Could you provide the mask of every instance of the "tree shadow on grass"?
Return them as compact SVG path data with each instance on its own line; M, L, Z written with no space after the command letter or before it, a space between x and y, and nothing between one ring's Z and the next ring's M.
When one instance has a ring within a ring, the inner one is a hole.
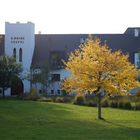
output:
M112 121L107 120L103 118L102 120L101 118L102 121L111 125L120 127L129 128L131 128L125 125L119 124L121 123L116 123Z

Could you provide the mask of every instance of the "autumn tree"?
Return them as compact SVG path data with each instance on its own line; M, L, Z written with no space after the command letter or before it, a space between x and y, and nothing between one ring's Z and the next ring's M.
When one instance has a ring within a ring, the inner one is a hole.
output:
M108 95L124 95L128 94L130 89L134 87L140 86L139 82L137 81L138 73L137 69L134 66L134 65L129 62L128 58L129 58L128 54L124 54L119 50L114 52L108 47L106 43L102 44L100 40L100 39L97 38L93 39L90 35L86 42L80 45L79 49L76 49L75 51L71 53L67 62L64 62L67 70L70 71L71 75L62 83L64 89L69 92L71 91L75 91L78 93L86 93L88 92L96 94L98 97L98 119L102 119L101 108L101 101L103 94L104 96L103 92Z

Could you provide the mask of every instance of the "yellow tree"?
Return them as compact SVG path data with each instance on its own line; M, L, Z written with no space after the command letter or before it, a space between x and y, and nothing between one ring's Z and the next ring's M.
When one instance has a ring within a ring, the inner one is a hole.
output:
M98 118L102 120L101 107L101 101L103 94L103 90L108 95L115 95L119 94L124 95L128 94L129 90L135 87L136 87L140 86L139 82L137 81L138 73L137 69L135 68L133 64L130 63L128 59L130 57L126 54L124 54L120 51L119 50L114 52L110 49L109 48L105 42L102 46L100 39L97 38L93 39L90 35L88 39L84 44L81 44L79 49L77 49L72 53L71 53L67 62L64 62L66 66L66 69L71 73L69 77L62 83L64 89L69 92L74 91L82 93L86 93L90 91L90 93L95 93L98 97Z

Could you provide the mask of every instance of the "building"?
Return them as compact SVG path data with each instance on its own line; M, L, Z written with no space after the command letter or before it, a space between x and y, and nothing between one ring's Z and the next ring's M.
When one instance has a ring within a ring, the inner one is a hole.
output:
M89 34L35 34L34 31L34 24L30 22L26 23L10 23L6 22L5 25L5 35L1 35L0 38L0 55L4 55L4 54L15 57L17 62L21 63L23 67L23 71L22 75L24 76L30 73L30 67L32 66L36 66L39 68L47 63L48 61L51 67L51 78L53 79L53 83L51 83L47 90L47 93L52 94L61 94L60 85L60 81L67 77L69 74L69 72L65 70L63 66L62 59L67 61L68 55L69 53L77 48L81 43L87 39L88 35ZM95 36L101 39L102 42L106 41L106 42L112 50L122 50L123 53L128 53L130 57L130 62L134 63L136 67L140 67L140 28L136 27L137 28L129 28L122 34L92 34L93 38ZM28 92L30 89L30 82L26 79L27 80L23 80L24 90L24 92ZM10 91L11 90L7 91L7 95L11 95ZM39 89L42 87L38 84L37 88Z

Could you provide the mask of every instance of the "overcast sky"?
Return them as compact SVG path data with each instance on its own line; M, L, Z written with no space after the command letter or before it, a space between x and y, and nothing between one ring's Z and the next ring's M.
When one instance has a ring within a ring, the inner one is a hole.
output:
M140 27L140 0L0 0L0 33L4 33L5 21L12 22L12 23L17 21L26 23L28 21L35 23L35 29L36 33L40 31L47 34L54 33L123 33L127 27Z

